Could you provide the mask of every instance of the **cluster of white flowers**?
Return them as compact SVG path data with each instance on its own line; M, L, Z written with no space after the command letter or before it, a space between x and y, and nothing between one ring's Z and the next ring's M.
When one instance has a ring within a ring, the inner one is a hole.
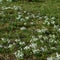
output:
M2 6L2 10L13 9L14 10L18 10L18 9L22 10L20 6L17 6L13 5L15 6L10 7L12 6L5 7L7 6Z
M21 59L22 59L24 55L22 51L19 50L14 53L16 57L16 58Z
M18 12L13 14L16 14L16 16L14 16L16 20L15 23L16 23L13 27L16 25L15 29L16 27L16 31L14 28L14 32L15 30L17 35L21 35L21 33L24 38L19 39L21 38L17 38L13 40L14 39L10 40L11 39L7 38L2 37L1 40L3 42L0 42L1 44L0 43L0 48L5 48L5 49L9 48L9 49L13 48L13 51L17 44L17 47L15 53L14 53L16 57L20 59L21 57L22 59L26 50L27 52L27 56L28 54L28 50L30 54L31 51L33 54L40 54L40 52L43 53L52 51L56 51L58 47L58 44L60 44L59 42L60 42L58 38L60 38L58 36L60 32L60 27L58 23L57 25L55 20L57 19L54 17L49 18L48 16L40 16L39 12L37 15L36 15L32 13L25 11L22 10L20 6L15 6L15 5L11 7L10 6L6 7L7 6L2 6L2 10L0 14L1 16L1 14L4 15L5 15L4 12L6 10L13 9L11 10ZM48 57L47 60L52 60L52 57ZM41 28L40 25L37 23L40 23L41 20L42 22L41 26L42 24ZM59 56L58 53L56 57L60 58L60 57L57 56ZM25 38L26 35L27 38ZM24 34L25 33L27 34Z

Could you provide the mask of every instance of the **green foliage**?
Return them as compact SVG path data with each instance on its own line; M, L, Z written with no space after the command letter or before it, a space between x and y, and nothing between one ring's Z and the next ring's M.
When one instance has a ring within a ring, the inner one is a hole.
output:
M44 2L46 0L31 0L34 2Z

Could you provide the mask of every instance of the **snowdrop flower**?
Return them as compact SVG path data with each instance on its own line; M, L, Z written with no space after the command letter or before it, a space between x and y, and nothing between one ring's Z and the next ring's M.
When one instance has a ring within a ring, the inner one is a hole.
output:
M55 39L51 38L50 37L49 42L53 43Z
M48 16L44 16L44 18L48 18Z
M13 43L13 45L16 45L16 43Z
M7 42L10 43L10 39L7 39Z
M53 57L48 57L47 60L53 60Z
M38 40L38 38L34 38L31 40L36 41Z
M25 21L25 19L23 18L21 18L20 21Z
M20 45L25 45L25 42L19 42Z
M43 39L46 40L49 38L46 36L44 36Z
M10 48L14 45L11 44L9 44L8 48Z
M19 20L21 17L21 15L17 15L19 16L15 19Z
M39 41L42 43L45 41L41 40Z
M43 32L40 30L42 29L40 29L35 30L39 33Z
M41 39L43 36L41 35L37 36Z
M54 28L57 29L58 29L59 25L54 25Z
M7 0L8 2L12 2L12 0Z
M53 33L52 37L55 38L56 37Z
M35 23L31 22L29 23L32 25Z
M49 35L50 39L52 36L50 33Z
M55 21L51 21L52 24L55 24Z
M18 10L18 6L14 6L16 5L13 6L14 10Z
M21 27L20 30L26 30L26 27Z
M2 41L6 40L4 39L6 38L1 38Z
M24 11L25 14L27 11Z
M12 7L5 7L4 9L8 10L6 9L12 9Z
M41 32L44 33L48 30L45 28L46 29L41 29Z
M31 48L29 46L25 46L24 49L25 50L29 50Z
M19 42L21 40L19 39L15 39L15 42Z
M60 32L60 28L58 28L58 32Z
M46 21L49 20L48 16L46 16L44 17Z
M28 16L24 18L27 20L30 18Z
M34 49L33 52L35 54L40 52L40 50L38 49Z
M39 20L43 19L41 18L43 17L39 17Z
M3 0L0 0L0 2L1 4Z
M35 37L31 39L30 42L34 42L38 40L38 38L35 38Z
M56 18L54 17L50 18L53 20Z
M14 53L17 58L23 58L23 56L24 54L19 50Z
M41 49L44 53L45 50L44 47L41 47Z
M36 18L39 18L41 16L37 15Z
M31 43L30 46L31 47L35 49L36 49L37 45L36 43Z
M18 15L22 14L20 13L22 12L18 12Z
M50 24L50 22L47 22L48 27Z
M3 46L5 49L9 47L6 46Z
M37 41L39 39L34 36L32 36L32 40L31 38L30 42L35 41Z
M24 24L25 25L27 25L26 21Z
M55 47L51 47L51 49L56 50L56 48Z
M60 57L60 56L56 51L56 56L57 58Z

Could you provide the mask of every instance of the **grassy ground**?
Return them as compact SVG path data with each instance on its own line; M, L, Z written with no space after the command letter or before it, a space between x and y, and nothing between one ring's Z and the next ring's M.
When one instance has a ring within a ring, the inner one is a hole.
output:
M3 58L7 58L7 59L4 60L9 60L9 59L11 55L11 59L13 56L13 60L15 56L13 54L14 52L19 50L20 49L24 54L24 58L19 60L38 60L36 59L41 60L46 60L47 57L51 56L55 56L56 51L57 52L60 53L60 49L59 45L60 47L60 43L59 39L60 41L59 33L56 31L60 29L59 28L58 26L57 28L59 29L54 29L57 27L54 28L55 25L60 25L60 1L54 0L53 1L51 0L50 1L46 0L45 2L17 2L7 3L5 1L3 5L2 3L0 6L0 11L4 13L0 14L0 45L1 43L0 47L1 47L0 49L0 55L4 55L3 56ZM21 6L22 10L13 10L16 8L12 9L11 8L5 9L1 7L5 6L5 8L11 6L9 7L13 7L15 5L16 7ZM37 48L36 48L39 53L35 54L33 54L34 48L33 49L31 45L34 44L34 43L38 45ZM44 25L43 22L44 24L46 19L48 19L48 23L52 24L48 26L49 25ZM45 32L40 33L42 32L38 29L44 30L46 28L48 29L47 32L43 33ZM49 35L53 36L53 42L54 43L48 42L50 41L49 38L50 38L51 40L52 36L51 38L49 36L51 36ZM21 12L21 17L22 15L21 19L19 19L20 17L17 19L15 19L19 16L18 12ZM47 51L44 52L39 50L40 49L44 50L44 48L46 48L47 46ZM23 49L27 46L28 46L28 51ZM43 37L40 39L39 37L38 39L39 35L42 35ZM56 50L50 48L52 47L56 47ZM47 37L48 39L46 40L44 40L44 37ZM34 40L37 39L37 41L31 41L29 40ZM43 41L43 45L42 42L38 40L40 40L42 39ZM25 20L21 21L19 21L23 18ZM29 51L29 45L31 49ZM55 41L57 41L57 43L54 42ZM38 31L38 32L36 31L37 29ZM54 19L55 16L55 21ZM52 22L53 19L53 24ZM23 28L24 30L21 29ZM1 45L3 46L2 48ZM11 47L10 45L11 43ZM0 57L1 60L1 56ZM27 12L24 12L25 11ZM41 15L38 15L39 14ZM36 17L33 17L34 16ZM20 39L22 40L19 40ZM8 55L8 58L7 57Z
M15 3L15 2L12 4L7 4L10 5L15 5L13 4L20 5L24 10L29 11L35 13L40 12L42 16L43 15L54 16L60 20L60 1L55 0L51 1L53 0L47 0L43 2L19 2Z

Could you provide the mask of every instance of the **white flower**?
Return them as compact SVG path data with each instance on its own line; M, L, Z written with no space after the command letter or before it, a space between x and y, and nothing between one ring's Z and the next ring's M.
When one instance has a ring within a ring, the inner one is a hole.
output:
M1 38L2 41L6 40L4 39L6 38Z
M44 18L48 18L48 16L44 16Z
M31 43L30 46L31 47L35 49L36 49L37 45L36 43Z
M48 57L47 60L53 60L53 57Z
M44 36L40 35L37 37L41 38Z
M45 28L40 30L42 31L40 32L45 33L45 31L49 30L46 28Z
M24 18L27 20L30 18L28 16Z
M15 42L19 42L21 40L19 39L15 39Z
M55 47L51 47L51 49L56 50L56 48Z
M54 17L50 18L53 20L56 18Z
M53 33L52 37L55 38L56 37Z
M58 28L58 32L60 32L60 28Z
M40 52L40 50L38 49L34 49L33 52L35 54Z
M18 6L14 6L16 5L13 6L14 10L18 10Z
M11 44L9 44L8 48L10 48L14 45Z
M0 0L0 4L2 1L3 0Z
M27 11L24 11L25 14Z
M19 42L20 45L24 45L26 43L24 42Z
M35 23L31 22L29 23L32 25Z
M31 48L29 46L25 46L24 49L25 50L29 50Z
M34 36L33 35L30 41L30 42L34 42L38 40L39 39Z
M58 29L59 25L54 25L54 28L57 29Z
M24 54L19 50L14 53L17 58L23 58L23 56Z
M56 51L56 56L57 58L60 57L60 56Z
M8 2L12 2L12 0L7 0Z
M41 18L43 17L39 17L39 20L43 19Z
M49 38L46 36L44 36L43 39L46 40Z
M55 24L55 21L51 21L52 24Z
M20 30L26 30L26 27L21 27Z
M40 30L42 29L40 29L35 30L39 33L43 32Z
M24 24L25 25L27 25L26 21Z
M25 19L23 18L21 18L20 21L25 21Z
M21 17L21 15L17 15L19 16L15 19L19 20Z
M45 41L41 40L39 41L42 43Z
M44 46L43 48L42 46L41 49L44 53L45 49Z
M50 23L50 22L48 22L47 24L49 27Z

